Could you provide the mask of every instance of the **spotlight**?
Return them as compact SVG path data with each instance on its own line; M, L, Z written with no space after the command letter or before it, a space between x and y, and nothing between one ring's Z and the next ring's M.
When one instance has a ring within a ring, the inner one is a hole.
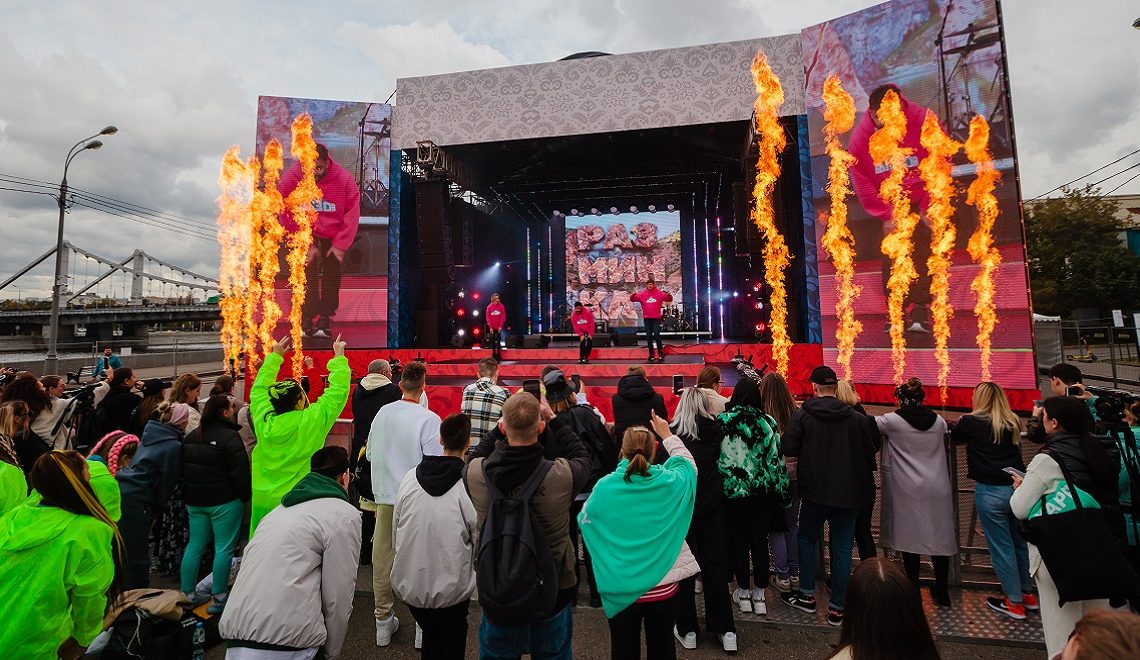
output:
M734 291L732 295L734 296L732 297L737 297L739 296L739 292L738 291Z
M476 337L480 336L481 334L481 328L477 327L476 327L472 329L471 334Z
M634 214L638 214L639 212L638 208L635 206L631 206L630 208L630 212Z
M580 216L581 214L577 208L571 210L571 215L576 216Z
M473 292L471 296L472 299L477 301L480 300L481 296L482 295L478 292Z
M671 212L675 210L675 206L672 204L668 204L666 207L667 211Z
M618 208L616 207L610 207L610 213L615 215L618 214Z
M493 266L497 268L501 266L501 262L500 261L496 261Z
M554 210L552 213L553 217L557 218L562 217L566 217L558 210Z
M472 311L472 316L474 317L478 317L480 313L478 309L476 309Z
M656 212L656 208L655 205L649 205L647 208L650 213L654 213Z
M460 328L457 332L458 336L462 337L466 334L464 329Z
M465 316L467 312L464 308L460 308L456 310L456 315L461 318Z
M463 298L465 298L465 294L466 295L464 290L460 290L458 293L458 297L462 299Z
M596 216L600 216L602 214L600 210L598 208L594 207L592 208L591 209L591 213Z

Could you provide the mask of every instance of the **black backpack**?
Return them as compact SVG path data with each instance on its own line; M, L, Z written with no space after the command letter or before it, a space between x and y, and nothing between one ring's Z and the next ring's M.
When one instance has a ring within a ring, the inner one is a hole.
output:
M551 554L549 543L531 508L530 500L538 490L553 464L550 460L542 460L530 478L511 496L503 495L484 470L485 480L491 499L483 526L477 556L476 574L479 602L489 621L500 626L518 626L552 616L558 590L558 573Z
M616 468L619 450L611 435L592 408L586 405L579 404L570 408L567 412L570 419L571 425L590 454L592 461L591 475L587 485L588 491L601 478L610 473Z

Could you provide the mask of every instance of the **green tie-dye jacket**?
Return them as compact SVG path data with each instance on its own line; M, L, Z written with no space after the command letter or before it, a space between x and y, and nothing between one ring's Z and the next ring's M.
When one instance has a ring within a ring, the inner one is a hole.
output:
M780 438L775 420L760 410L749 406L738 406L718 416L723 433L720 456L717 463L718 469L723 478L725 497L732 499L761 495L775 496L783 507L790 507L789 480L783 457L780 451Z

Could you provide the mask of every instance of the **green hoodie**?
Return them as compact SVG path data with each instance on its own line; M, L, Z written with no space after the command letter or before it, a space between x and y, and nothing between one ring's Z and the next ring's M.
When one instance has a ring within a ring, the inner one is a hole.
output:
M282 506L289 507L312 500L324 498L335 498L350 503L347 493L338 482L324 475L314 472L310 472L297 483L281 500Z
M329 385L318 399L302 410L276 415L268 394L269 386L275 383L284 358L276 353L269 353L257 373L250 391L250 413L257 439L251 458L252 495L250 532L252 536L260 520L280 502L283 496L309 472L309 461L312 454L324 446L327 435L348 401L351 373L347 359L343 356L335 356L326 364L329 371Z
M97 498L106 510L111 519L117 523L121 516L121 494L117 481L99 457L92 457L87 459L90 476L90 484ZM33 490L27 500L32 506L38 505L42 501L42 497L37 491Z
M15 508L27 498L28 491L27 484L23 471L17 466L0 460L0 517Z
M7 657L34 660L57 658L58 647L71 636L82 646L88 646L101 631L106 603L106 593L112 582L114 567L112 556L112 529L96 518L80 515L55 507L25 503L0 519L0 622L0 647Z

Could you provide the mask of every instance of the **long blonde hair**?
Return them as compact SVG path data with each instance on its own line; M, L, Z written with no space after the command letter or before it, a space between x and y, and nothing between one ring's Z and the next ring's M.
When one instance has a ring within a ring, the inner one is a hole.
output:
M849 406L853 406L859 403L860 399L852 383L847 380L840 379L837 383L836 390L836 398Z
M1006 430L1011 431L1012 440L1015 445L1019 444L1020 436L1019 432L1020 420L1011 409L1003 389L994 382L982 382L977 385L973 394L971 415L977 418L988 421L991 426L994 444L1000 444L1003 435Z

